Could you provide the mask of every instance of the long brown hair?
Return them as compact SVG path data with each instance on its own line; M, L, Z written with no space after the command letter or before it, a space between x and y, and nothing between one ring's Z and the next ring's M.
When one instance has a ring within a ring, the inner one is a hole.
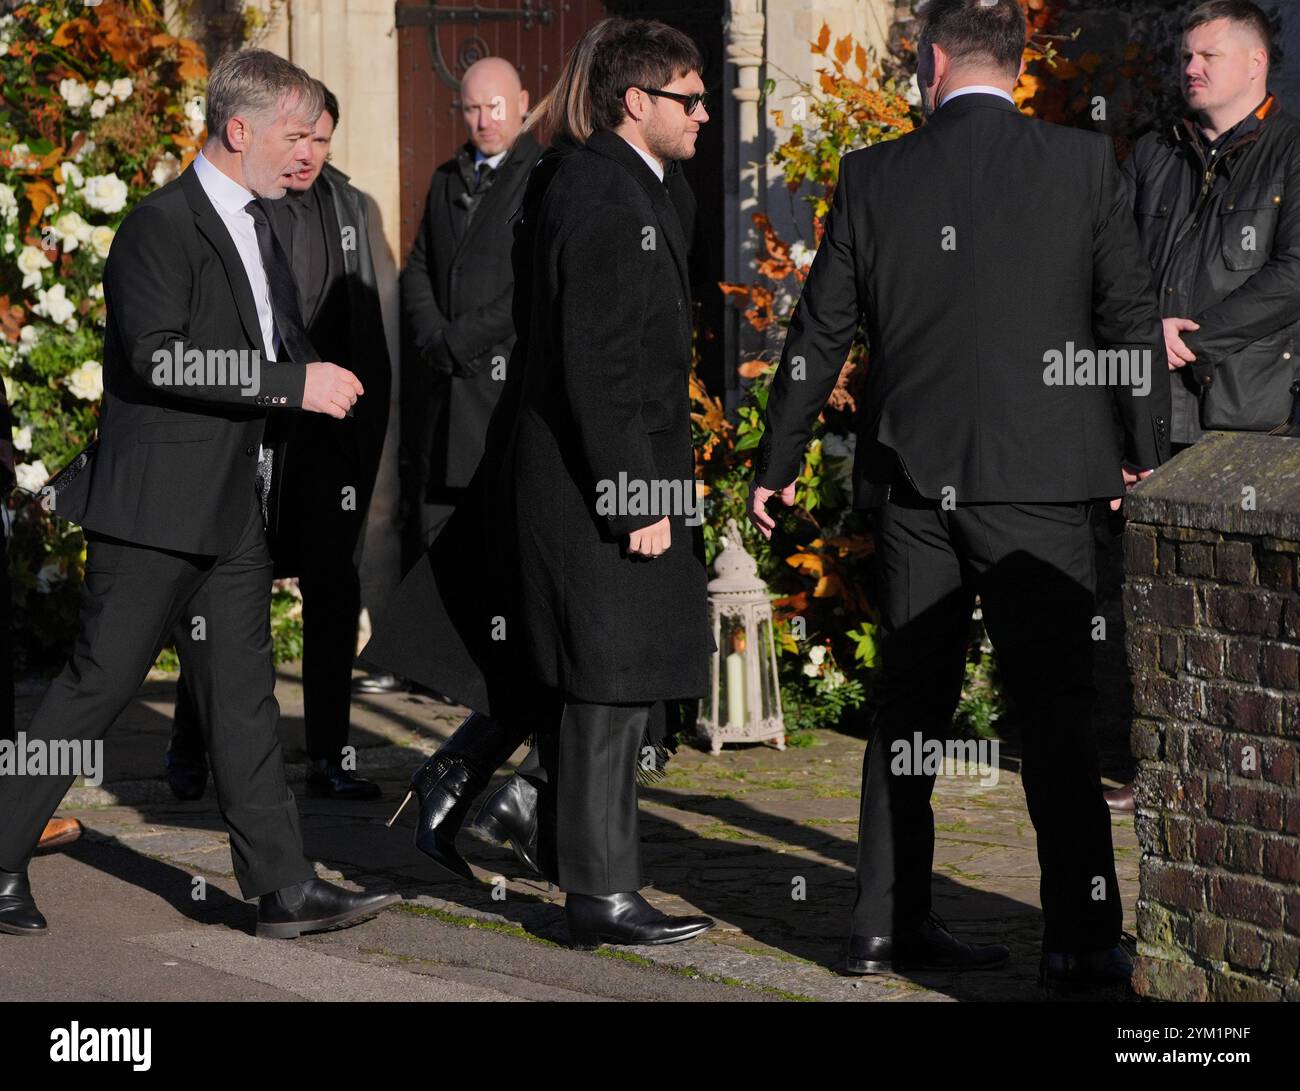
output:
M565 136L584 144L593 131L590 89L590 74L592 58L598 45L623 28L630 21L616 16L606 18L592 25L570 51L557 81L530 112L521 131L534 131L538 143L545 148L559 136Z

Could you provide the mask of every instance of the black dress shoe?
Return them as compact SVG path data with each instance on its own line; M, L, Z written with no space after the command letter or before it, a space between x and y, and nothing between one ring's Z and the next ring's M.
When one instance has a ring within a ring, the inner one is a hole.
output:
M37 908L33 898L26 872L9 872L0 870L0 933L16 935L38 935L47 933L48 929L46 920Z
M350 801L376 800L381 794L379 786L373 782L357 776L343 769L339 763L325 759L311 759L306 780L307 794L312 797Z
M422 852L456 876L473 882L473 872L455 848L455 839L477 796L488 784L497 768L510 757L527 736L528 731L473 712L457 729L442 747L413 774L409 791L387 826L392 826L412 796L418 797L420 810L415 833L415 845Z
M973 945L956 939L937 915L933 914L914 932L897 936L851 937L846 969L849 974L863 975L903 971L987 969L1005 962L1010 954L1009 948L1003 944Z
M567 894L565 908L572 946L579 949L595 949L603 943L626 945L656 945L680 942L699 936L712 927L715 922L707 916L670 916L657 911L637 892L602 895Z
M258 937L278 939L295 938L304 934L341 929L371 918L385 908L401 900L397 893L377 894L353 892L319 879L311 879L260 897L256 933Z
M177 801L193 801L201 798L206 788L209 770L206 758L200 754L196 757L168 750L165 756L166 779Z
M371 694L379 694L405 692L408 688L408 683L403 679L391 673L384 673L372 672L352 682L353 692Z
M541 870L537 862L538 823L537 818L538 788L525 777L516 773L484 801L472 829L496 844L509 843L517 859L526 867L540 875Z
M1084 952L1044 952L1039 966L1039 984L1047 986L1056 985L1081 988L1128 985L1134 969L1132 959L1122 946L1117 945L1111 948Z

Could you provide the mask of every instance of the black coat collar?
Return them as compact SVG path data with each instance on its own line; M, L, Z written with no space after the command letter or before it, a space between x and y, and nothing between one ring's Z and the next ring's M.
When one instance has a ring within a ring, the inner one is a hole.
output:
M665 185L627 140L613 131L601 130L592 133L585 146L588 150L617 162L630 172L648 196L659 219L679 274L685 299L690 299L690 283L687 262L688 245L684 236L681 223Z
M993 109L1016 114L1020 112L1016 105L998 95L982 92L971 92L945 102L929 117L931 122L962 117L977 109Z
M499 212L498 205L511 190L516 174L522 170L525 174L536 163L541 150L531 132L521 132L516 138L510 149L498 165L493 183L482 196L482 201L464 233L456 244L457 252L464 250L489 218ZM513 205L518 203L512 201L509 214L499 217L504 220L514 211ZM473 163L473 145L469 144L470 163ZM450 216L450 202L447 209Z

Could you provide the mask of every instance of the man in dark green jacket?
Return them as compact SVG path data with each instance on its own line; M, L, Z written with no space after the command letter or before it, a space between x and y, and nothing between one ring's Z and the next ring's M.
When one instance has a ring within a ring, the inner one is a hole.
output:
M1296 376L1295 339L1300 297L1300 125L1267 91L1272 36L1265 14L1250 0L1212 0L1194 9L1185 20L1182 40L1183 92L1190 114L1169 131L1147 134L1123 166L1133 192L1135 215L1159 295L1172 391L1171 440L1175 451L1198 440L1205 430L1268 431L1287 420L1291 405L1289 389Z

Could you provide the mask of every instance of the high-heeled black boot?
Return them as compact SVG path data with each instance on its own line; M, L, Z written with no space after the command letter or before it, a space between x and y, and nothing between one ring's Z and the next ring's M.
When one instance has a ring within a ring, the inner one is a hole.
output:
M460 877L472 881L474 877L469 866L456 850L455 839L477 795L486 787L495 771L528 738L526 730L474 712L457 729L444 745L412 775L410 790L387 825L391 827L413 795L419 797L420 813L416 824L415 846L443 867Z
M472 829L498 845L509 843L517 859L532 871L541 874L541 869L537 862L538 840L538 788L529 780L517 772L484 801Z

